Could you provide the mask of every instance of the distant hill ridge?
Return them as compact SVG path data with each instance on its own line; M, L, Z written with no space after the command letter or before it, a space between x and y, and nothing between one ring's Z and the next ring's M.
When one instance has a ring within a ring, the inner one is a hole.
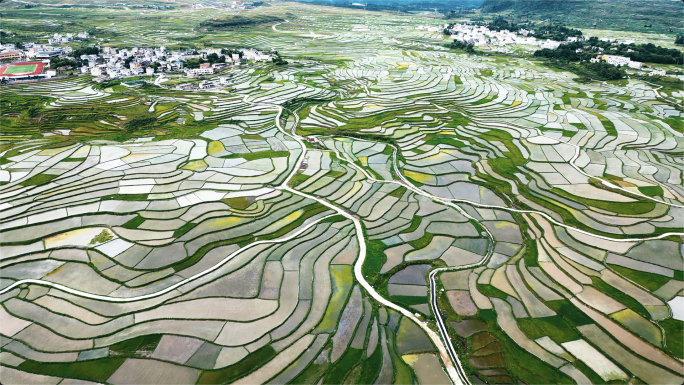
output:
M680 34L684 32L684 26L681 22L684 11L684 4L680 1L664 0L509 0L484 0L480 8L480 13L487 18L499 15L518 21L528 18L584 28L593 28L658 33Z
M571 10L586 2L586 0L485 0L480 8L484 13L495 13L510 10L525 12L554 12Z
M483 13L496 13L508 10L520 11L521 12L551 12L566 11L574 9L580 4L585 2L585 0L485 0L480 8Z

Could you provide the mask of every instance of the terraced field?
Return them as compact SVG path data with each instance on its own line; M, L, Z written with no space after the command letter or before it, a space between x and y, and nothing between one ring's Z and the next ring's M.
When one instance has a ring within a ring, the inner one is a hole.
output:
M257 12L282 13L288 21L242 34L223 32L201 38L278 50L291 63L286 66L264 64L230 68L231 88L213 92L172 91L151 85L135 88L94 84L88 77L1 87L2 122L0 164L0 375L3 383L70 384L78 380L107 384L406 383L623 383L680 384L684 379L684 220L682 91L665 91L633 78L615 83L576 83L575 76L511 56L468 55L443 48L441 36L414 29L432 20L317 7L313 15L289 4L275 4ZM139 32L152 41L171 35ZM370 31L352 32L350 25L366 25ZM202 11L188 14L187 24L197 21Z

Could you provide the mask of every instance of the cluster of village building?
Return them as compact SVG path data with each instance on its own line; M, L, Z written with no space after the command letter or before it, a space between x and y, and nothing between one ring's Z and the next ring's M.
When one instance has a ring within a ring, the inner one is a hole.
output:
M491 30L486 26L466 24L456 24L452 25L446 24L442 27L422 26L417 27L418 29L433 32L448 32L452 38L465 44L470 44L474 46L504 46L514 44L536 46L541 48L556 49L565 43L585 41L587 39L580 37L569 37L564 41L557 41L549 39L538 39L532 35L536 34L534 30L521 29L517 31L501 30L502 31ZM591 59L591 62L598 62L603 61L615 66L626 66L636 69L641 69L644 65L642 62L634 61L627 57L614 55L603 55L603 48L598 48L598 57ZM633 44L634 40L625 40L618 42L614 39L607 38L603 38L599 40L626 45ZM660 75L661 70L654 75ZM578 52L583 51L578 48Z
M538 39L532 36L527 35L534 35L534 30L527 30L523 29L516 31L503 30L499 31L491 30L486 26L466 24L456 24L452 25L446 24L442 27L419 27L417 28L437 32L448 31L453 39L460 41L466 44L471 44L475 46L504 46L512 44L530 45L537 46L544 48L554 49L560 46L561 42L548 39ZM578 39L573 37L572 39Z
M52 57L70 53L73 49L69 46L63 47L55 47L55 45L66 44L79 40L85 40L89 38L88 32L80 32L76 34L68 33L64 35L56 33L51 37L47 38L49 44L40 44L33 42L24 42L18 47L13 43L0 44L0 61L18 60L36 60L49 59Z
M256 8L255 4L261 4L261 2L259 1L252 3L246 3L242 1L236 0L231 1L211 1L200 3L193 4L193 8L198 9L206 8L210 8L227 9L227 8L239 10L245 10L252 9Z
M158 72L183 72L189 77L195 77L213 74L217 71L229 65L239 65L246 62L272 61L275 56L270 53L265 53L252 48L245 48L227 51L212 48L200 50L189 50L169 51L165 47L120 49L109 47L102 47L97 54L89 54L73 57L73 48L69 46L58 46L56 45L70 43L77 39L88 39L88 32L82 32L75 35L71 34L62 35L56 34L48 39L48 44L39 44L31 42L23 42L19 48L14 44L0 44L0 61L9 62L20 62L24 61L41 62L48 68L52 59L56 57L72 60L78 64L77 68L67 68L78 71L84 74L88 73L100 80L146 75L153 75ZM68 69L60 67L51 69L50 77L55 76L52 72ZM186 65L191 59L195 59L193 67L199 68L190 68ZM15 80L20 80L21 76L14 76ZM221 60L208 60L211 59L221 58Z
M48 38L48 44L52 45L59 44L66 44L74 41L74 39L82 39L80 40L88 39L88 32L80 32L75 36L71 33L67 33L66 35L62 35L58 33L55 33L52 38Z
M149 48L115 49L117 48L104 47L98 55L82 55L80 58L85 65L80 69L84 73L88 72L97 77L119 78L130 76L153 75L157 72L176 72L183 71L189 77L195 77L213 74L217 71L229 65L237 65L249 61L257 62L262 61L273 61L273 56L252 48L236 50L229 54L222 54L222 50L210 48L197 51L168 51L165 47ZM225 61L212 63L206 62L199 64L199 68L186 68L187 61L194 59L200 59L207 60L212 53L219 57L223 56Z

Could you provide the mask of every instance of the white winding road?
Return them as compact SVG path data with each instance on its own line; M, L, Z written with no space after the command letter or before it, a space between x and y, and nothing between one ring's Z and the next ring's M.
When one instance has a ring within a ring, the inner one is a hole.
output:
M290 33L290 31L281 31L276 29L276 26L286 23L289 23L289 20L285 19L283 22L277 23L273 25L272 26L272 30L277 32L286 33Z

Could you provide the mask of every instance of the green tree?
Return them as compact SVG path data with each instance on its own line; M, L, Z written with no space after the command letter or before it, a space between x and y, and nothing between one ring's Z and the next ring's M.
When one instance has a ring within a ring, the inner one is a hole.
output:
M90 46L92 47L85 47L77 49L73 51L68 55L72 57L79 58L83 55L96 55L100 53L100 49L95 46Z
M34 118L38 116L39 116L42 111L43 107L42 104L38 103L28 108L26 113L29 118Z
M157 120L154 116L148 115L143 115L141 116L135 117L129 120L125 125L125 131L132 132L152 126L156 124Z

